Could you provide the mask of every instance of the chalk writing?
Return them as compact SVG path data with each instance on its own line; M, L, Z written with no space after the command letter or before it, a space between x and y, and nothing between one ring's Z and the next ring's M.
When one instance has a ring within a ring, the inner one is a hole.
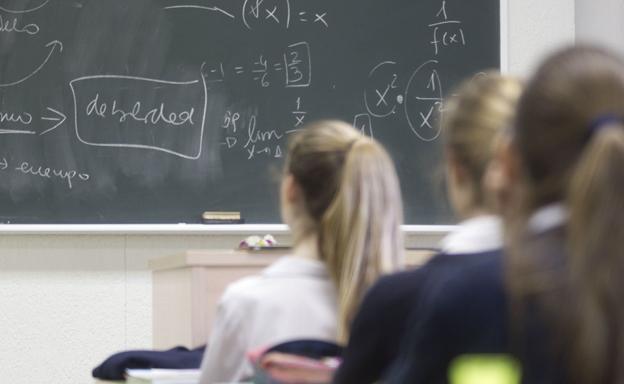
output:
M295 104L296 104L296 109L290 112L295 119L295 121L294 128L298 128L303 126L305 124L305 120L307 113L307 112L302 109L302 98L298 97Z
M354 118L353 126L361 132L361 133L370 137L374 137L372 124L372 120L371 115L367 114L357 114Z
M251 160L258 156L264 156L266 157L281 158L284 154L279 142L284 136L275 130L262 130L257 127L257 116L253 113L248 120L246 133L244 133L244 140L245 144L241 147L245 152L247 160ZM229 150L237 146L238 142L238 138L234 135L230 135L220 144ZM228 111L226 114L226 124L230 129L235 115Z
M368 80L366 89L364 93L364 100L365 106L369 115L379 118L383 118L395 114L397 109L398 104L402 104L403 100L402 91L399 85L397 70L397 63L393 61L384 61L373 68L368 75Z
M236 112L232 113L231 111L226 111L226 113L224 117L224 122L222 126L225 129L231 129L235 134L237 131L237 124L240 119L241 118L240 113Z
M261 55L257 61L253 63L253 68L251 71L253 75L253 80L258 81L263 88L269 87L270 83L267 78L268 76L268 64L266 59Z
M33 8L22 10L17 10L8 8L1 6L0 7L0 11L13 14L21 14L30 13L38 10L42 8L48 4L50 0L45 0L44 2L39 5Z
M103 147L134 148L155 150L191 160L195 160L201 157L207 106L207 87L205 79L183 82L177 82L129 76L111 75L100 75L83 77L72 80L70 84L74 100L75 130L78 140L84 144ZM124 103L115 95L124 89L144 90L146 99L151 95L149 103L142 100L124 98ZM189 97L188 107L174 111L167 105L180 105L179 96L183 90L202 97ZM176 127L175 134L193 143L193 147L183 146L171 141L167 132ZM139 135L129 132L141 128L149 128L149 134Z
M229 79L236 79L246 75L250 80L255 82L262 88L268 88L281 79L283 81L286 88L310 87L312 80L312 61L310 45L306 42L299 42L288 46L283 53L281 58L269 57L263 54L257 56L250 65L234 65L226 67L222 62L211 66L206 66L204 73L207 83L218 83L223 82Z
M180 112L165 112L165 103L160 103L159 107L150 109L144 112L142 103L139 100L134 103L130 110L126 111L119 106L117 100L113 100L111 105L105 102L100 101L100 94L98 93L92 101L86 106L86 116L91 116L95 115L105 119L113 115L119 123L125 123L130 119L148 125L148 124L161 126L162 122L166 126L173 126L194 125L193 116L195 112L194 108Z
M0 123L15 123L23 125L30 125L33 119L31 114L25 112L19 113L12 113L0 111Z
M33 120L32 114L25 112L18 113L12 112L8 112L0 111L0 135L9 135L13 134L24 135L33 135L37 132L29 129L22 129L4 128L8 126L11 127L16 126L26 128L30 126Z
M317 25L323 29L329 29L329 12L322 10L300 9L293 9L293 5L291 0L243 0L240 9L240 15L237 20L235 8L239 6L235 2L231 2L230 9L225 9L222 7L210 5L204 5L182 4L165 6L163 9L168 10L184 10L205 11L212 14L226 17L234 21L242 22L242 26L249 30L261 27L277 27L287 29L291 28L293 22L306 23L311 23Z
M48 117L48 116L41 117L41 120L46 121L51 121L55 123L52 127L45 130L40 133L40 135L44 135L49 133L51 132L63 124L66 120L66 115L52 108L48 107L47 108L48 111L53 113L52 117Z
M56 48L58 47L58 51L61 52L63 51L63 44L57 40L53 40L44 46L49 47L49 52L47 56L41 64L33 71L29 74L15 81L7 83L0 83L0 88L5 87L9 87L17 85L26 81L37 74L48 62L52 56Z
M308 87L311 85L312 77L312 62L310 49L310 45L306 42L301 42L290 45L287 51L284 55L284 61L286 69L286 87Z
M439 124L433 122L433 119L438 117L436 113L442 109L444 99L442 86L439 74L435 67L440 63L436 60L429 60L416 69L409 80L405 97L405 114L411 129L418 137L424 141L433 141L439 136L440 132Z
M18 167L14 168L17 171L23 174L49 179L56 179L63 180L67 185L69 189L73 189L73 184L75 180L86 182L90 180L91 176L86 173L81 173L74 170L66 170L58 168L54 168L42 165L38 166L34 165L27 161L22 161ZM8 164L5 158L3 158L3 164L6 170Z
M217 12L226 16L232 19L236 19L234 15L226 11L221 8L214 6L211 7L209 6L187 5L179 5L175 6L168 6L163 9L169 10L178 9L190 9L210 11Z
M290 28L291 18L291 7L290 0L245 0L242 9L242 16L243 22L246 28L251 29L261 24L269 24L280 25L287 29Z
M16 34L24 33L31 36L38 34L41 28L36 24L32 23L31 24L19 25L17 17L8 18L4 18L0 13L0 33L18 33Z
M257 120L256 116L252 116L249 121L247 135L247 141L243 148L248 148L251 144L264 143L273 140L278 140L284 136L279 134L274 130L264 131L257 129Z
M458 20L449 20L446 8L446 1L442 1L442 5L440 10L435 17L442 20L429 24L429 28L433 28L433 39L430 44L434 47L434 54L437 56L442 48L453 46L466 46L466 40L463 28L462 27L462 22Z
M11 127L16 126L25 128L29 128L33 122L33 115L27 112L18 112L20 113L12 112L0 111L0 134L5 135L10 134L33 135L37 133L33 130L29 129L19 129L5 128L6 126ZM52 117L41 117L41 120L48 121L52 121L56 123L54 126L38 134L43 135L48 133L60 126L66 119L65 115L60 112L48 107L47 110L56 114Z
M221 127L228 132L227 133L232 135L225 138L225 142L221 143L222 146L227 146L227 149L231 149L237 145L238 140L235 136L238 130L238 123L241 118L240 112L234 112L227 110L224 116L224 121Z

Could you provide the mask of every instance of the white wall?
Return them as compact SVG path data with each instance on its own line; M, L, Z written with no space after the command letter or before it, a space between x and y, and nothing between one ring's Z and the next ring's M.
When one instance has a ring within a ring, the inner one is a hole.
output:
M616 51L620 54L624 56L624 1L620 0L576 0L576 34L578 42L598 43Z
M508 27L509 50L508 55L509 73L520 76L528 76L543 57L561 46L575 43L575 8L573 0L508 0Z
M90 369L108 355L116 351L133 348L151 348L151 280L147 265L148 259L175 253L186 249L209 248L234 248L240 237L185 236L126 236L122 235L96 236L33 236L3 235L0 239L0 381L18 384L58 383L67 384L90 382ZM509 0L508 34L509 72L519 75L527 75L543 55L559 45L573 43L575 36L575 13L573 0ZM412 239L412 243L430 243L433 239Z
M32 384L43 383L90 383L90 369L110 354L119 350L151 347L152 318L151 313L151 277L146 264L150 258L174 254L187 249L218 248L234 248L239 237L179 236L31 236L7 235L0 237L0 346L0 382Z

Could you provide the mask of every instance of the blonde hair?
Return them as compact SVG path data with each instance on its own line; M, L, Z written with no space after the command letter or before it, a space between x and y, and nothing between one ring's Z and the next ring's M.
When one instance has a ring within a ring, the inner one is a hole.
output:
M339 317L338 334L340 342L346 342L349 336L350 324L365 292L381 275L397 270L403 263L404 243L400 226L402 222L402 206L399 184L393 162L387 152L376 141L361 134L348 124L337 121L323 121L310 125L296 135L290 144L285 171L293 176L303 195L304 208L308 217L302 232L313 231L318 234L320 257L325 262L338 291Z
M489 72L466 81L459 86L455 92L456 96L451 99L445 108L445 112L441 123L445 147L452 155L457 162L462 165L469 177L472 208L482 208L491 209L489 201L483 189L483 179L489 164L494 154L496 141L502 131L510 125L515 114L516 105L522 90L522 83L515 78L504 76L494 72Z

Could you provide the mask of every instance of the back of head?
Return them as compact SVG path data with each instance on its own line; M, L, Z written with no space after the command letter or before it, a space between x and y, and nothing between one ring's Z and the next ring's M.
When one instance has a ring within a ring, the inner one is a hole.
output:
M575 47L559 52L547 60L533 77L520 101L514 139L522 169L524 192L519 200L519 216L525 220L530 212L549 203L565 202L570 212L566 233L567 267L561 282L566 288L558 292L560 302L571 303L565 308L551 308L551 312L561 313L552 317L554 329L563 332L563 346L560 350L568 360L569 379L579 383L618 383L624 381L624 303L622 299L624 266L624 250L620 244L624 234L624 119L624 63L612 53L593 47ZM518 259L524 258L517 243L510 253ZM518 278L512 268L510 278Z
M346 123L334 121L323 121L308 126L298 134L291 143L285 171L291 174L302 191L305 208L308 217L306 229L318 233L320 254L337 286L339 297L339 338L344 342L348 337L350 323L365 291L381 274L392 272L402 264L404 243L400 227L402 223L402 209L400 188L393 162L382 146L372 139L364 136Z
M590 127L595 120L607 115L624 116L624 76L620 59L606 51L593 47L577 47L564 50L549 58L531 79L519 104L514 140L524 164L525 178L532 192L529 210L550 203L566 200L570 180L581 156L586 153L590 143Z
M460 166L467 176L466 181L468 189L468 209L474 211L493 211L492 204L484 189L484 178L489 164L494 154L497 139L502 131L510 126L515 115L516 105L522 90L522 86L519 80L491 72L465 81L460 85L445 109L442 125L445 149L454 166Z

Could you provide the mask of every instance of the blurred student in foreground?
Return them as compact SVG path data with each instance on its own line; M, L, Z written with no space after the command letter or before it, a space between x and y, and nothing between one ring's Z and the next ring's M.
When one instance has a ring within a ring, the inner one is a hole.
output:
M291 227L295 245L292 255L280 260L257 276L246 278L229 286L221 300L212 333L202 365L202 384L240 381L252 375L253 369L244 356L248 350L296 339L316 339L344 343L348 338L352 319L365 291L383 274L395 271L403 264L402 209L399 185L393 163L386 151L374 140L364 136L347 124L334 121L323 121L308 126L294 137L290 144L281 187L281 208L283 219Z
M446 164L445 168L450 200L455 211L462 220L457 229L443 240L441 254L437 255L425 267L382 278L367 294L353 324L351 337L344 354L344 360L335 378L335 383L354 384L374 383L381 379L391 363L396 357L407 325L409 314L417 309L424 285L440 283L452 277L462 265L479 260L483 254L501 249L503 241L501 220L496 214L496 199L488 189L486 183L496 145L504 128L510 125L521 90L521 85L517 80L494 73L489 73L466 81L461 85L445 110L442 123Z
M496 254L479 264L466 269L436 292L431 292L423 309L426 314L410 326L411 340L390 376L390 383L443 383L447 381L447 369L454 359L463 354L509 352L518 359L522 367L522 382L529 383L614 384L624 382L624 200L624 64L617 56L598 48L581 46L560 51L545 61L530 81L520 101L511 144L502 159L502 168L511 184L511 203L513 207L505 223L509 242L504 255Z

